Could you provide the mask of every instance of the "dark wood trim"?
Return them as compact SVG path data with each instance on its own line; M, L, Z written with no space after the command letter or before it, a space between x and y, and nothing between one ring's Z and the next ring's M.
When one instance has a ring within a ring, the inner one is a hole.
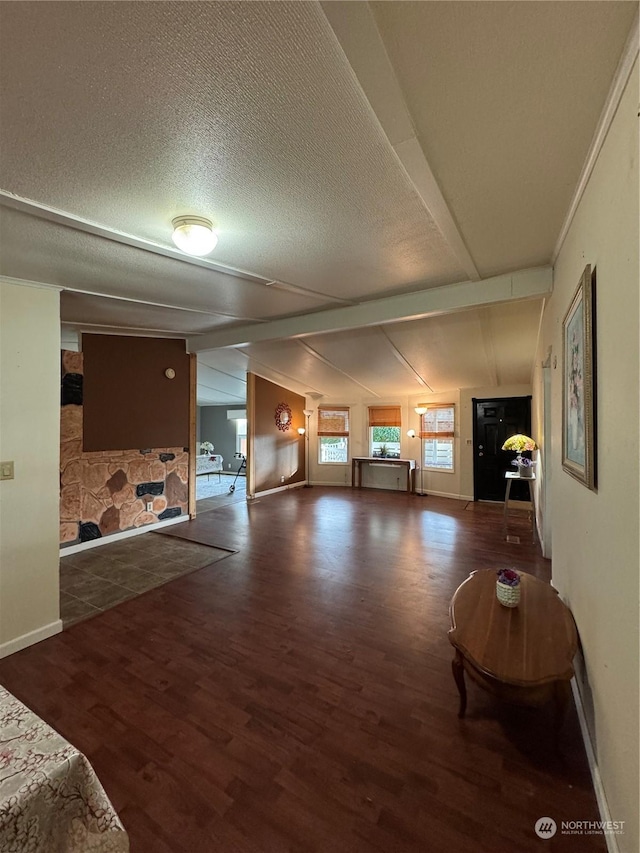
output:
M196 517L196 444L197 412L197 355L191 352L189 355L189 475L188 509L191 520Z

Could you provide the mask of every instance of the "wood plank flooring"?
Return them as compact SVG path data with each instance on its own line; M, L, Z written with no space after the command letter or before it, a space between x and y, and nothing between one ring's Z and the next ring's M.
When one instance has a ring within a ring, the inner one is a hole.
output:
M561 836L543 842L534 833L534 821L545 815L560 820L597 820L598 814L574 708L565 723L562 753L554 751L551 711L505 707L471 684L467 718L457 720L458 695L451 674L452 649L447 639L449 599L473 569L512 566L548 580L549 565L529 542L527 518L521 520L522 545L500 540L501 507L376 491L313 487L219 508L170 530L194 541L239 551L228 558L157 588L0 662L0 682L88 755L130 834L132 853L445 853L605 852L601 836Z

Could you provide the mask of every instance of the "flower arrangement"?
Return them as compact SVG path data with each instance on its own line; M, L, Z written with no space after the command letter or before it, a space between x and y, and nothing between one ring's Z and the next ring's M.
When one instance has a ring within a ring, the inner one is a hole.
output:
M522 434L516 434L507 439L502 446L502 450L506 450L515 451L519 453L526 451L532 451L538 449L536 442L531 438Z
M497 572L499 582L512 587L520 586L521 578L519 573L510 569L499 569Z
M512 460L511 464L515 466L528 468L533 466L535 463L531 460L526 457L519 455L513 460Z
M200 451L205 454L213 452L214 446L211 442L205 441L200 443Z
M496 595L499 602L506 607L510 608L517 607L520 601L521 587L521 578L519 573L510 569L497 570Z

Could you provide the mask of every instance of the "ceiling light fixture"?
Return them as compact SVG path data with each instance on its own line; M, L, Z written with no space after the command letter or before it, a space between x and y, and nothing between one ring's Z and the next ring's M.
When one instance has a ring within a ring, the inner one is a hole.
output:
M172 220L173 230L172 239L176 246L185 253L198 257L207 255L214 249L218 241L218 236L214 233L212 222L206 218L195 216L179 216Z

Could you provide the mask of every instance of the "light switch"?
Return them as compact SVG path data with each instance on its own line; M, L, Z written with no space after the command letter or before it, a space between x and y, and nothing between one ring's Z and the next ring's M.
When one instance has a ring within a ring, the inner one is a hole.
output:
M0 480L7 480L14 479L14 461L2 461L0 464Z

